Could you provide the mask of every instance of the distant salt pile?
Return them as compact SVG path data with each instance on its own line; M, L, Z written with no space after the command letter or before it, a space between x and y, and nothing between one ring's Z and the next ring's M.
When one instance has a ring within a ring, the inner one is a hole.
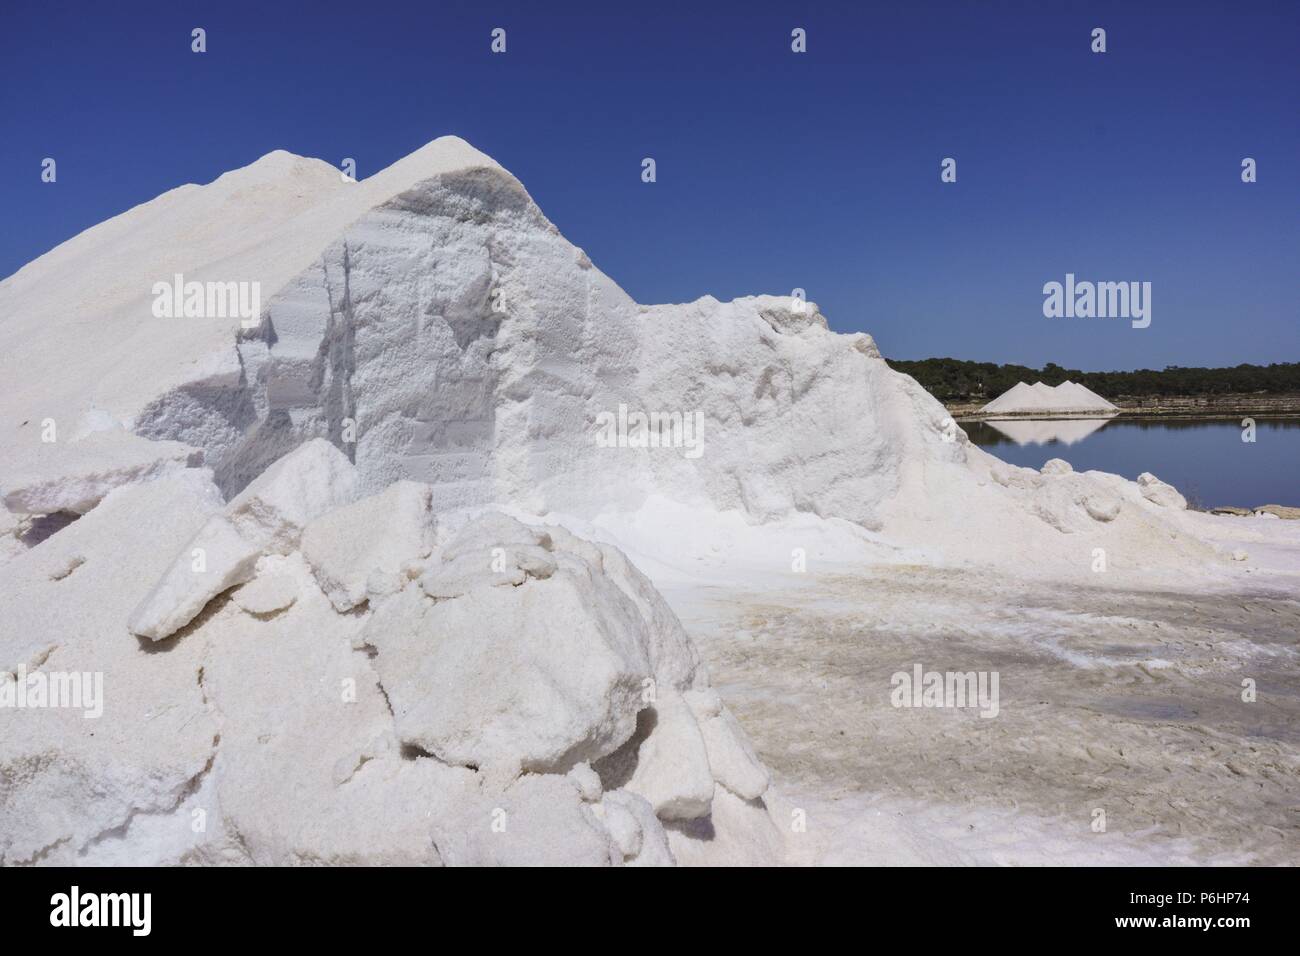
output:
M1086 387L1067 380L1055 387L1038 382L1031 386L1021 382L983 407L982 412L1000 414L1051 414L1055 413L1076 414L1082 413L1108 415L1119 412L1117 407Z

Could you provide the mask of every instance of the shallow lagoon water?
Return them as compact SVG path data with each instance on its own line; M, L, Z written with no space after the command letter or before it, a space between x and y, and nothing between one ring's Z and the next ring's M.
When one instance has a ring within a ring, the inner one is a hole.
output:
M961 425L973 442L1009 463L1039 469L1049 458L1064 458L1078 471L1098 470L1116 473L1132 480L1146 470L1177 487L1193 505L1206 508L1228 505L1251 507L1271 503L1300 506L1300 418L1256 419L1255 442L1243 442L1242 417L1219 419L1150 419L1120 418L1093 420L1071 419L965 423Z

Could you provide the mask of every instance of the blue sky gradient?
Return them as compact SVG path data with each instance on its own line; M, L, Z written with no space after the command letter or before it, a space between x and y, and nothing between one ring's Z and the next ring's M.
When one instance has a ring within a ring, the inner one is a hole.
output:
M80 231L184 182L207 182L278 147L337 163L355 156L362 179L441 134L459 134L515 173L561 231L640 302L664 302L805 289L838 331L870 331L890 358L942 357L1098 369L1300 361L1300 185L1295 168L1300 156L1300 2L691 3L293 2L49 3L6 0L0 19L0 271L4 276ZM1041 286L1069 272L1083 279L1151 281L1154 321L1143 331L1116 320L1043 318ZM489 32L498 25L508 30L507 54L491 54ZM1107 28L1108 53L1090 53L1090 30ZM207 29L208 53L190 53L190 29ZM807 29L808 54L790 52L790 30ZM939 182L940 159L958 161L957 183ZM58 183L40 183L40 162L57 159ZM1239 163L1257 159L1259 182L1242 184ZM658 182L641 183L641 159L657 160Z

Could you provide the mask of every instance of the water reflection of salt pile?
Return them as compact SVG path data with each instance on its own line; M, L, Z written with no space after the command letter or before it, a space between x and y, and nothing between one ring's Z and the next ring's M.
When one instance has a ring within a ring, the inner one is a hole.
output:
M1092 419L1036 420L1017 419L1019 420L987 421L987 424L1019 445L1034 444L1046 444L1054 442L1070 445L1077 443L1105 426L1110 419Z

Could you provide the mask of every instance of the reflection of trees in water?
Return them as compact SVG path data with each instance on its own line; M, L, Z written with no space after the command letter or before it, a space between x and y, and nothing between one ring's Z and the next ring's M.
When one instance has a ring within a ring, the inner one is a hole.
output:
M1274 429L1300 429L1300 419L1287 418L1283 419L1265 418L1243 414L1241 415L1207 418L1140 418L1126 419L1118 423L1128 427L1138 427L1145 431L1153 428L1175 430L1223 427L1240 430L1243 419L1250 418L1256 422L1257 430Z

